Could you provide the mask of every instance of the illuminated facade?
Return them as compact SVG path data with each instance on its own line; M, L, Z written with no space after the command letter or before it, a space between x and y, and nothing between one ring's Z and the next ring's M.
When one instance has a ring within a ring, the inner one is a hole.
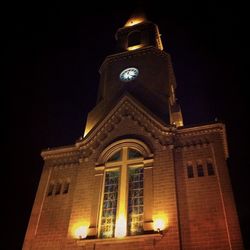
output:
M226 162L228 155L225 127L223 123L214 123L197 126L184 127L181 110L175 98L176 83L169 54L164 51L157 25L141 17L129 19L125 26L116 31L116 39L121 51L107 57L100 68L100 82L96 107L89 113L83 137L73 145L43 151L42 156L45 163L22 249L96 249L136 249L243 249L239 225Z

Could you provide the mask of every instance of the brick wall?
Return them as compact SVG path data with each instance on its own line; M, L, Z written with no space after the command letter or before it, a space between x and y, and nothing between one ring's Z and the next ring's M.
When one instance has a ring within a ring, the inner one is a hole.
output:
M46 160L33 209L23 249L100 249L149 249L181 249L213 249L243 249L237 215L225 158L225 149L221 131L200 133L198 128L189 128L189 135L181 130L174 133L164 133L153 127L152 123L143 122L143 117L125 114L120 116L116 123L112 124L105 130L103 125L99 134L101 140L97 143L95 138L82 148L78 148L78 157L75 163L69 164L70 158L70 153L65 151L55 163L51 164L51 160ZM132 138L145 142L153 153L152 178L152 213L153 219L164 215L167 222L167 228L163 231L162 235L150 236L143 235L136 240L131 241L132 236L122 240L112 239L108 241L102 240L92 240L82 241L74 238L72 230L79 221L88 227L92 223L95 228L101 202L102 178L95 178L97 172L95 169L98 158L104 149L113 142L124 138ZM67 194L55 194L48 196L49 183L63 182L70 179L70 188ZM215 171L215 175L208 175L206 164L208 160L212 162ZM187 164L193 165L194 178L187 178ZM203 165L204 176L198 177L197 164ZM86 155L88 148L92 149L92 154ZM195 130L195 136L191 130ZM134 114L131 111L126 113Z

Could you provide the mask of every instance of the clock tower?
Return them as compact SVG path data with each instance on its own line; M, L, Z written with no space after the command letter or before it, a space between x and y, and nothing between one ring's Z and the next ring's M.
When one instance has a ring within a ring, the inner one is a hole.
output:
M125 95L130 95L141 103L166 124L181 126L183 125L181 110L175 98L175 93L176 83L170 56L167 52L163 51L163 48L160 35L159 30L157 25L147 20L142 16L136 16L129 19L125 25L116 32L116 38L118 46L118 53L108 56L104 61L100 69L100 82L97 102L96 106L89 114L85 131L85 136L103 117L120 98Z
M84 133L74 144L42 151L44 166L23 245L23 250L49 249L80 250L123 250L202 249L243 250L240 229L227 165L228 151L225 124L213 122L206 124L184 127L181 110L175 98L176 83L170 56L163 48L159 31L157 25L140 16L134 16L121 28L116 33L118 51L114 54L106 57L99 71L100 81L96 106L89 112Z

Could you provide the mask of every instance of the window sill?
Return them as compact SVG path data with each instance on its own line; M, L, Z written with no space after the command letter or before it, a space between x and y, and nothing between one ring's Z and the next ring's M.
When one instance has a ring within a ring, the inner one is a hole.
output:
M96 245L111 244L115 244L140 241L145 241L151 240L153 241L162 237L162 235L158 233L153 233L155 234L147 234L132 236L128 236L121 238L116 238L98 239L81 239L77 240L77 244L78 246L82 246L94 244Z

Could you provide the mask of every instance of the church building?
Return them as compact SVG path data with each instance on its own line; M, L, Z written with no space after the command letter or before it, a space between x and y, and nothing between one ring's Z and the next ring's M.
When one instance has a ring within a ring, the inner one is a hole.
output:
M239 250L243 248L238 218L227 166L228 150L225 127L223 123L214 122L207 124L192 126L184 126L181 109L175 97L176 83L170 55L164 51L158 26L141 16L130 17L124 27L118 29L115 35L119 51L106 57L100 68L100 80L96 106L89 112L83 136L73 144L42 151L44 166L23 245L23 250L74 250L82 249L91 250L158 250L173 249L193 250L218 249Z

